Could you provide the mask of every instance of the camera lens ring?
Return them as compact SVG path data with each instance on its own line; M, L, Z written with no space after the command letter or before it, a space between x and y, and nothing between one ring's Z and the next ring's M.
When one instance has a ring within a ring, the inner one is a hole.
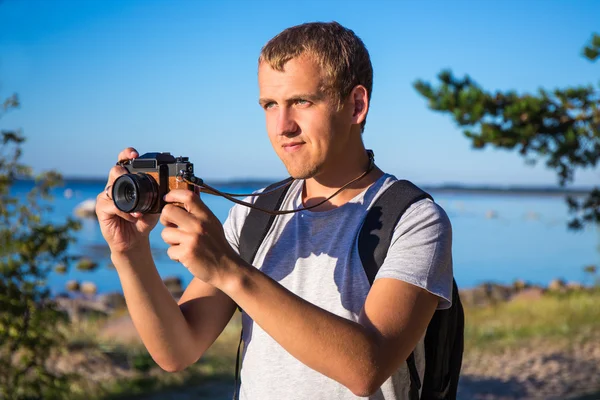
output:
M136 212L145 213L151 210L158 198L158 185L152 176L144 173L139 173L135 174L125 174L118 177L114 182L112 188L112 196L114 204L120 211L129 213Z

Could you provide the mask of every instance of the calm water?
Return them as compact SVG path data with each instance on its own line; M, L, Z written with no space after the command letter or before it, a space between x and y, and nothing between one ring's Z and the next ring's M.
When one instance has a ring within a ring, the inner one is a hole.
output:
M600 230L596 227L589 227L580 233L567 230L566 225L568 218L566 202L559 196L533 196L448 193L432 193L433 197L443 206L452 221L454 242L453 247L455 275L459 287L470 287L486 281L509 283L519 278L533 283L546 284L555 277L583 282L586 277L582 268L591 264L600 265ZM71 253L94 257L101 265L95 272L81 272L72 267L66 275L52 274L49 284L54 292L63 291L67 280L95 281L100 292L121 290L116 271L108 266L110 262L108 249L101 235L97 220L83 220L82 228L77 234L77 243L71 247ZM97 193L103 190L103 183L68 183L63 187L55 190L54 210L50 218L57 220L73 214L75 207L86 199L94 199ZM160 276L179 276L186 283L192 279L186 268L170 260L166 254L167 245L159 238L162 225L158 224L150 238ZM232 203L217 197L203 195L203 200L221 221L225 220ZM24 196L32 184L21 182L12 189L14 194ZM246 194L256 188L220 188ZM495 213L496 218L488 218L491 212ZM70 197L64 195L66 190L71 193Z

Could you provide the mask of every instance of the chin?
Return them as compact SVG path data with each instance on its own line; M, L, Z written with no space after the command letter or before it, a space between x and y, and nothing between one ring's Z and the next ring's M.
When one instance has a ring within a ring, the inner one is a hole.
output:
M322 165L320 163L312 161L307 157L291 157L286 154L278 154L285 167L288 173L292 178L297 179L309 179L314 177L320 173Z
M318 168L312 168L312 169L304 167L305 168L295 168L287 166L286 167L286 168L290 176L295 179L308 179L312 178L316 176L318 172Z

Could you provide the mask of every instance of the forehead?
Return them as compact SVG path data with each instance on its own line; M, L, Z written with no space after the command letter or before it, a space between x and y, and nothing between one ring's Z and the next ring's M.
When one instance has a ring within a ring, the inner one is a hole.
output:
M323 75L321 67L310 56L302 55L302 56L294 58L285 63L283 71L274 70L267 62L260 62L258 70L258 80L260 93L261 97L292 94L294 92L319 92L323 86Z

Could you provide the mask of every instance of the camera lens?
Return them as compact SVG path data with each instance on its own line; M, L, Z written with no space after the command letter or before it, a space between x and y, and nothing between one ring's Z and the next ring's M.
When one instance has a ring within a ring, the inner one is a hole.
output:
M152 209L158 198L158 187L154 178L147 174L141 173L136 174L128 174L122 175L115 180L112 190L112 194L114 203L119 210L129 213L134 212L138 212L145 213Z

